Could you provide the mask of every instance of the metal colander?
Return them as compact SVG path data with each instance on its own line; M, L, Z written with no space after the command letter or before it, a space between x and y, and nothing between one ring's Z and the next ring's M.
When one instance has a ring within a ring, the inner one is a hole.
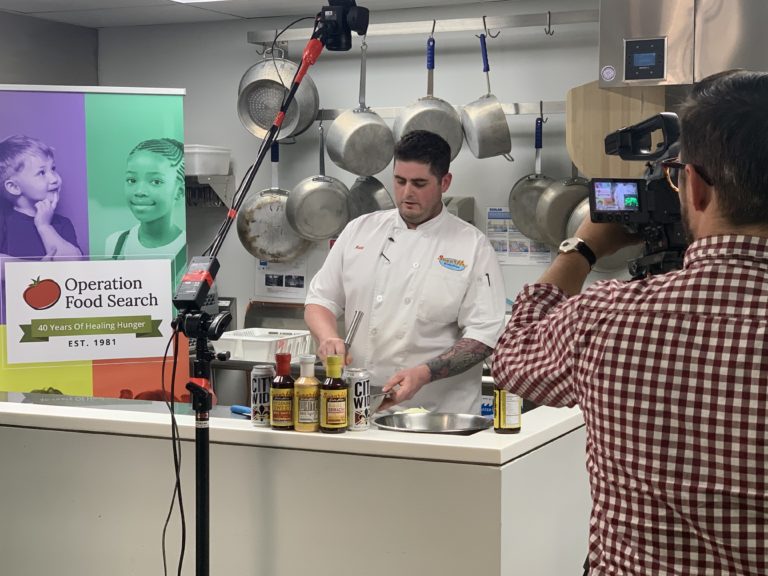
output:
M288 92L291 82L298 68L297 64L286 59L274 57L270 54L249 69L241 79L238 94L238 115L245 128L259 138L264 139L279 110L284 97ZM279 134L279 140L300 134L308 128L316 118L319 107L319 100L317 88L307 73L300 84L293 101L289 106Z

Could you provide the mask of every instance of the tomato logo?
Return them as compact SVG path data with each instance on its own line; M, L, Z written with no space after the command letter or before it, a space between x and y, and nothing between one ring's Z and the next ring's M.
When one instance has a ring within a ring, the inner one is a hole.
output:
M26 303L32 308L38 310L44 310L49 308L57 303L61 295L61 288L53 279L46 279L42 280L38 277L24 290L23 297Z

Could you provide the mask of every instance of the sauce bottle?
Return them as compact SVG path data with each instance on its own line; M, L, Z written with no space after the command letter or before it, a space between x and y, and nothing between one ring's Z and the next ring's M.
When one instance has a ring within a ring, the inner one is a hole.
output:
M293 409L294 427L296 431L305 432L316 432L319 428L319 391L320 381L314 376L315 370L314 365L315 355L299 355L300 371L300 377L295 382Z
M341 377L343 361L343 355L329 355L326 359L326 377L320 387L320 431L326 433L345 433L348 425L347 408L349 390L348 385Z
M270 415L272 428L282 430L290 430L294 429L293 412L294 380L290 374L290 369L291 353L275 353L276 367L276 375L271 385L270 394L271 407Z
M494 417L494 430L496 433L509 434L519 433L521 429L521 418L522 398L514 393L504 390L494 389L493 413Z

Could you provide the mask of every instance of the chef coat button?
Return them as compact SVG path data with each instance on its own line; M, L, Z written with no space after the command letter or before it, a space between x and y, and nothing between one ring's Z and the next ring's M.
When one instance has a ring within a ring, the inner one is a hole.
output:
M377 330L376 328L372 328L370 332L370 333L372 333L370 334L375 336L377 334Z
M397 332L395 336L397 339L401 339L403 338L405 334L402 332Z
M377 295L376 297L376 301L380 303L383 301L383 296L381 295Z
M405 304L410 304L412 301L413 300L409 297L408 297L406 298L405 299Z
M417 262L413 263L413 268L419 268L419 264L420 263Z

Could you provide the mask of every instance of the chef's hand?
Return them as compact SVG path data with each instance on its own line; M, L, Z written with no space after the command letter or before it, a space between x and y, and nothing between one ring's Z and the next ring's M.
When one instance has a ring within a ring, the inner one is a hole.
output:
M328 355L346 355L345 360L345 365L349 365L353 358L348 354L346 354L346 347L343 339L336 337L332 337L324 340L317 349L317 355L321 361L325 362Z
M392 376L384 385L382 391L386 393L389 392L390 396L384 399L378 410L385 410L389 408L412 398L422 387L430 382L432 378L430 370L424 363L415 367L399 371Z

